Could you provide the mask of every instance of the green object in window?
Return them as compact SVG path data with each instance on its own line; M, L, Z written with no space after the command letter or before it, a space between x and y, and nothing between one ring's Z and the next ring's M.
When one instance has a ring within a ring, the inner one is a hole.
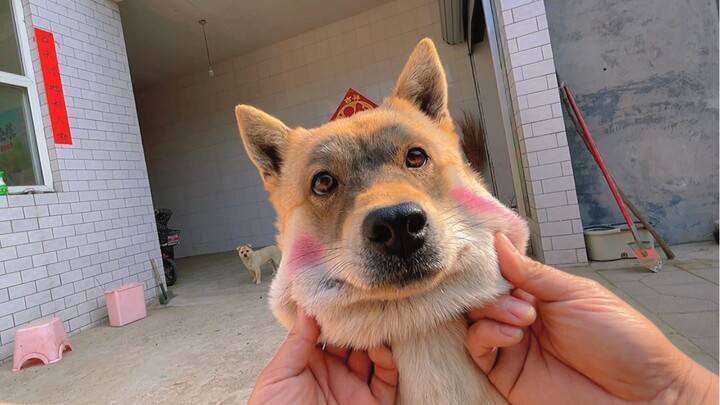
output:
M8 195L8 188L4 181L4 172L2 171L0 171L0 195Z

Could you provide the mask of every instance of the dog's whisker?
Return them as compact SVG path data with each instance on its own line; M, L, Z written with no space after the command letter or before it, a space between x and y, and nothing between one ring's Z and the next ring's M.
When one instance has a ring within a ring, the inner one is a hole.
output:
M335 246L322 247L317 249L307 250L303 250L302 253L288 262L290 263L299 259L304 258L310 255L338 250L348 249L348 247L343 244L339 244ZM342 238L338 243L343 242Z
M316 300L319 295L322 291L326 290L326 285L329 280L335 279L336 275L349 266L353 264L350 260L335 262L321 278L319 282L315 285L313 293L310 298L311 304L311 308L313 308Z
M342 254L342 252L331 252L323 256L325 260L314 263L313 262L313 266L310 266L311 268L320 265L324 264L327 260L332 259L332 258ZM290 262L283 266L284 267L291 264L294 261L290 261ZM310 253L307 255L311 255L315 253ZM305 270L301 270L299 271L303 271Z
M315 263L311 266L304 267L300 269L293 274L293 280L297 279L300 276L309 271L311 271L324 265L331 261L336 259L341 256L342 252L335 252L332 254L326 255L324 260L320 262ZM287 293L287 290L292 287L293 283L288 283L284 289L284 292Z
M282 264L281 268L284 268L293 263L299 260L321 253L333 252L334 251L341 250L341 247L337 247L333 248L303 251L303 253L297 255L292 259Z
M297 270L293 276L293 280L305 273L311 271L324 265L342 256L342 252L333 252L333 254L329 254L325 256L325 260L315 263L311 266L305 267ZM285 293L292 285L292 283L288 283L285 289ZM320 285L323 283L321 281Z

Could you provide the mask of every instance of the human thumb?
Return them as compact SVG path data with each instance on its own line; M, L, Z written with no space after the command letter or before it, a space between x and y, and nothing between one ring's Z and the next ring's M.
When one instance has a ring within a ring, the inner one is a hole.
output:
M320 331L318 326L315 320L307 316L302 308L298 304L297 309L297 316L294 324L289 332L285 342L281 345L276 354L262 373L265 377L273 380L266 382L271 383L293 377L298 375L305 369L316 346ZM263 379L262 375L259 379Z
M587 283L586 279L574 276L554 268L535 261L518 251L511 242L504 234L498 233L495 237L495 246L498 256L500 269L504 278L517 288L521 289L544 301L556 301L569 299L575 297Z

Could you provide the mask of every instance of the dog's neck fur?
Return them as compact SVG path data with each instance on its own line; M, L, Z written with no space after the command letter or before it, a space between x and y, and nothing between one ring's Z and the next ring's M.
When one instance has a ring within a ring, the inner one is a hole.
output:
M392 342L393 356L399 371L399 388L397 405L433 404L508 404L505 400L476 366L464 348L465 332L465 319L460 317L406 340Z

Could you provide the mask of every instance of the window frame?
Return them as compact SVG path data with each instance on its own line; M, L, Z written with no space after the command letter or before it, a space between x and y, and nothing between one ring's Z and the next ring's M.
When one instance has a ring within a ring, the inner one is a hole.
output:
M53 192L53 175L50 163L49 154L38 91L35 79L35 74L23 8L20 0L9 0L11 17L14 25L20 60L24 75L20 75L8 72L0 71L0 83L22 88L26 90L39 162L43 180L43 184L16 186L8 186L9 194L23 194L31 191L44 192Z

